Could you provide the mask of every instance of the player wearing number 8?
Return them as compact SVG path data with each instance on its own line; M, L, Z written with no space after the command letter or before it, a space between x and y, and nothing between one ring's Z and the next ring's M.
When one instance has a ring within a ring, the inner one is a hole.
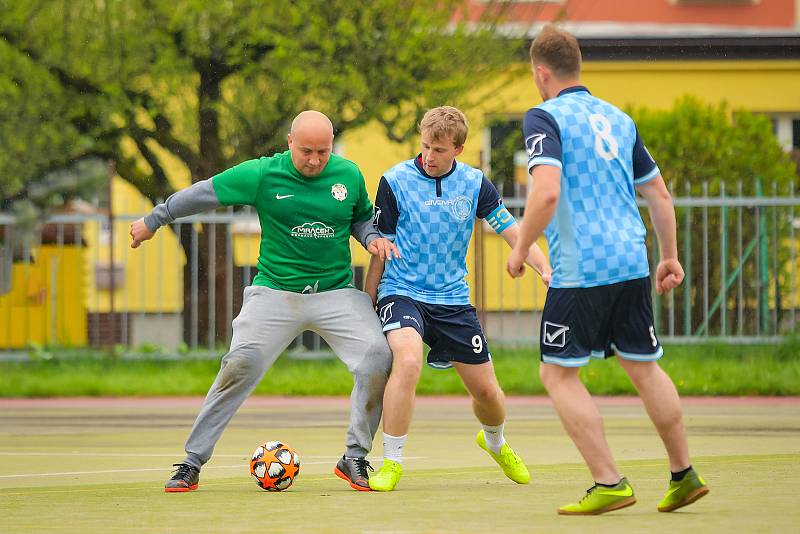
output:
M677 254L676 225L673 203L657 166L643 144L632 119L616 107L594 96L579 82L581 54L575 37L549 24L536 38L530 49L534 81L544 102L527 112L523 124L529 170L533 178L533 189L528 198L520 237L508 260L507 271L514 277L521 276L526 247L544 231L554 269L543 312L540 339L541 358L540 375L565 428L587 462L596 483L579 502L560 507L559 514L599 514L636 503L632 488L618 471L605 438L600 414L579 378L577 369L595 359L615 355L633 382L667 449L672 477L670 490L657 509L668 512L691 503L709 492L704 480L692 470L678 393L673 383L656 362L664 353L655 334L645 230L636 202L637 191L647 201L660 250L655 286L659 293L675 288L684 278Z
M413 411L415 390L420 375L424 341L431 349L427 358L428 364L439 369L455 367L473 400L473 411L483 426L476 441L502 468L506 476L518 483L528 483L530 476L526 466L504 439L505 404L503 393L496 380L489 350L474 308L469 304L469 288L464 279L467 273L465 260L476 217L483 219L512 246L516 243L520 227L504 206L496 189L483 173L455 159L462 151L467 135L467 118L456 108L445 106L427 111L420 125L422 151L416 158L400 163L385 173L380 182L376 200L376 224L380 233L395 243L401 255L386 263L375 258L370 264L366 290L377 304L380 318L393 354L393 366L384 396L384 466L369 479L372 490L392 491L402 474L402 452ZM526 256L528 262L548 281L550 268L542 251L535 245L529 246Z

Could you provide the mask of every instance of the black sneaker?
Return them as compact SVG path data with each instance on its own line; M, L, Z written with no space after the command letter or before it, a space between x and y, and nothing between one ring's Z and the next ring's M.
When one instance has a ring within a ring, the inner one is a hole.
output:
M368 471L375 471L365 458L352 458L344 456L338 462L334 470L334 474L348 482L352 488L361 491L371 491L369 484L369 476Z
M165 492L186 492L196 490L199 484L199 470L188 464L182 463L173 465L176 469L172 477L165 483Z

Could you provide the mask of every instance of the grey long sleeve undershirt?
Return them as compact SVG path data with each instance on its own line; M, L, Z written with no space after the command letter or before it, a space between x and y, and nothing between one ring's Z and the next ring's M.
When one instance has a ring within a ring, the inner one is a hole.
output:
M212 178L198 182L187 188L176 192L168 197L165 202L154 207L151 213L144 217L144 223L151 232L155 232L160 227L170 223L179 218L222 207L212 186Z
M154 207L150 214L144 217L144 223L151 232L155 232L160 227L170 223L179 218L218 208L222 206L214 190L211 178L197 182L188 188L178 191L167 198L165 202ZM365 249L374 240L381 236L374 227L372 218L365 221L351 223L351 235L360 242Z
M365 249L366 249L371 242L380 237L380 235L373 225L373 219L371 218L365 221L352 223L351 228L351 235L360 242Z

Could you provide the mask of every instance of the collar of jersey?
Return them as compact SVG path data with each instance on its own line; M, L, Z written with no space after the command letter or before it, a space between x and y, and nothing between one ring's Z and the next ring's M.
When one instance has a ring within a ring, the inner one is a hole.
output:
M456 170L457 162L454 160L452 167L448 172L443 175L436 177L430 176L424 169L421 160L422 156L421 153L414 159L414 164L418 171L425 177L433 180L446 178L450 175Z
M586 92L591 94L587 87L580 85L569 87L559 92L557 96L561 96L566 94L578 92Z
M297 170L292 161L291 156L290 150L286 150L283 154L285 156L289 172L294 176L303 180L314 180L320 178L324 173L330 163L330 160L319 174L313 177L308 177L302 174ZM333 158L334 154L331 154L331 158Z

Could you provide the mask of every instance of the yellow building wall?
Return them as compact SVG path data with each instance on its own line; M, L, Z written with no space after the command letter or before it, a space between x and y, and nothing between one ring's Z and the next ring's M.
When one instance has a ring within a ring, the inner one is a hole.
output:
M635 61L625 62L603 61L584 63L582 81L595 95L620 107L632 106L665 109L672 107L676 99L686 95L694 95L709 103L727 102L731 109L744 109L764 113L800 112L800 60L766 61L738 61ZM478 167L483 146L483 133L488 116L521 116L530 108L540 103L541 99L529 74L525 72L510 80L493 98L476 108L464 110L470 123L470 134L460 160ZM358 164L365 176L369 190L374 196L381 174L396 163L414 156L419 150L419 142L399 144L388 140L376 122L342 135L341 141L344 155Z
M596 95L621 107L630 106L664 109L671 107L676 99L690 93L709 103L727 102L730 108L769 113L800 113L800 60L745 60L741 61L609 61L585 62L582 81ZM87 342L86 312L108 312L111 308L110 291L96 288L96 265L110 265L108 231L98 222L84 224L83 237L89 248L65 247L60 251L51 246L41 246L32 265L14 265L12 292L0 297L0 347L20 348L32 343L82 346ZM186 259L176 235L168 228L160 229L154 238L137 249L130 249L129 220L119 220L114 224L114 262L123 273L114 293L114 310L120 312L181 312L183 305L183 269ZM484 237L484 292L486 310L542 309L546 290L532 270L522 280L513 280L503 271L509 248L495 233L477 224ZM389 141L375 122L337 138L342 154L356 162L365 174L369 193L373 199L381 174L393 165L418 153L418 140L400 144ZM478 167L487 120L493 116L520 116L541 100L526 69L516 69L521 72L479 107L464 110L470 122L470 136L460 160ZM152 210L152 204L127 182L116 176L112 183L113 212L117 215L142 215ZM236 265L256 264L259 236L245 236L233 240ZM157 147L153 147L168 167L176 187L186 187L190 182L187 168ZM367 268L369 256L357 242L350 240L354 264ZM474 242L467 259L468 281L474 289ZM50 283L54 261L58 270L54 311Z
M92 221L84 224L80 232L86 247L43 245L32 251L35 262L28 264L14 264L12 268L12 287L8 294L0 296L0 348L11 349L25 348L31 345L85 346L88 342L87 313L105 313L111 310L110 290L97 288L98 269L111 265L111 244L106 222ZM130 249L129 220L121 219L114 224L114 262L121 275L114 291L114 312L181 312L183 308L183 269L186 259L177 237L170 228L161 228L154 238L138 249ZM142 215L152 210L152 204L125 180L115 176L111 183L114 215Z
M84 294L85 286L74 282L84 278L85 264L85 249L72 245L60 247L53 245L43 245L33 251L34 262L29 264L17 263L12 266L12 287L9 293L0 297L0 347L7 349L25 348L33 344L43 345L82 346L87 343L87 318Z
M255 267L259 256L261 237L259 229L258 233L251 231L234 234L233 247L233 257L234 265L240 267L249 265ZM256 275L253 272L252 276Z
M584 62L582 82L597 96L623 108L629 106L663 109L671 108L675 100L685 95L694 95L709 103L727 102L731 109L745 109L757 112L800 112L800 60L743 60L739 61L606 61ZM487 310L542 309L545 289L532 270L517 284L504 271L508 250L501 238L490 231L484 231L486 247L486 278ZM541 99L527 69L518 69L521 75L512 78L494 97L477 108L464 110L470 123L470 133L460 160L474 166L479 166L487 119L498 116L521 116L530 108L540 103ZM340 140L344 155L358 164L365 176L369 193L374 198L381 175L396 163L414 156L419 152L419 142L399 144L388 140L376 122L345 134ZM354 263L366 266L368 255L354 244ZM469 279L474 294L474 281L471 273ZM471 257L467 268L475 270ZM540 240L539 245L545 250L544 241Z
M121 276L114 292L114 312L180 312L183 308L183 270L186 258L178 238L171 228L160 228L153 238L135 250L130 247L131 240L129 235L131 220L119 219L114 223L113 236L113 261ZM97 275L95 265L106 267L111 266L109 234L98 221L84 224L84 236L89 248L86 258L86 302L89 312L106 313L111 310L111 292L106 289L98 289L95 282ZM119 177L114 177L112 184L112 197L113 213L117 216L129 215L140 216L150 212L154 206L134 186Z
M690 93L708 102L727 102L732 109L747 109L759 112L800 112L800 61L747 60L743 61L606 61L586 62L583 67L583 81L595 95L622 107L630 105L661 109L670 108L676 99ZM121 311L179 311L182 307L182 271L186 260L177 238L170 229L161 229L153 240L136 250L129 249L128 221L115 225L115 261L124 267L124 284L115 291L115 309ZM509 249L495 232L483 230L485 239L485 285L486 305L489 310L542 308L545 290L537 276L530 271L521 281L511 280L503 270ZM379 125L373 123L336 138L341 153L358 164L365 176L370 195L373 199L382 173L396 163L411 157L419 151L417 139L403 145L389 141ZM494 116L522 116L526 110L540 102L540 98L526 68L516 68L519 73L479 107L464 110L470 122L470 136L460 160L475 166L479 164L487 118ZM126 182L118 178L114 183L114 212L118 214L141 214L149 212L151 204ZM234 260L237 265L256 265L260 236L245 233L235 236L233 246ZM88 228L85 235L94 237L95 251L88 260L87 278L93 279L95 261L108 262L108 245L102 243L95 229ZM109 291L94 291L94 283L88 283L87 301L90 311L109 311ZM158 154L169 167L177 188L188 185L188 171L178 161L167 161L170 155ZM351 250L354 264L367 268L370 255L351 239ZM475 268L471 246L467 265L471 273ZM161 300L156 296L163 291L168 292ZM468 281L474 286L472 273Z

